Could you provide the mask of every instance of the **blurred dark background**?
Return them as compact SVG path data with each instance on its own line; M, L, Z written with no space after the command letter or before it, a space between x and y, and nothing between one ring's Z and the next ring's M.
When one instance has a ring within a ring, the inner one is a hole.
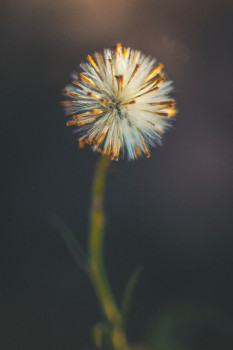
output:
M94 167L98 157L87 148L78 151L77 142L70 129L66 128L62 109L59 105L61 88L68 82L71 73L88 54L119 42L152 55L164 64L169 78L173 80L179 113L173 129L165 135L164 147L153 150L151 160L143 159L133 162L122 161L112 164L108 178L105 206L107 212L105 254L108 273L118 302L132 270L140 263L144 270L135 292L128 332L131 342L149 342L154 350L202 350L233 349L233 290L232 173L233 130L232 113L232 95L233 51L231 43L233 6L231 1L139 0L54 0L6 0L0 4L1 72L1 185L2 213L1 226L1 305L0 346L2 350L94 349L90 328L102 319L92 288L86 276L73 261L60 237L50 223L50 216L55 213L66 222L85 247L87 237L90 188Z

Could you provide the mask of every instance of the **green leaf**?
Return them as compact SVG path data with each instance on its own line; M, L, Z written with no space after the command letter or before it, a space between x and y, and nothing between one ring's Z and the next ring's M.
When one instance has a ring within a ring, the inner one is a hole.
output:
M138 266L133 272L130 277L125 288L124 295L123 293L123 298L121 306L121 312L124 320L126 321L128 317L130 310L132 299L133 292L136 284L139 278L142 271L142 267L140 266Z
M51 217L50 222L50 224L54 227L61 237L72 256L74 260L81 268L86 270L88 267L87 258L85 253L74 234L64 221L55 214Z

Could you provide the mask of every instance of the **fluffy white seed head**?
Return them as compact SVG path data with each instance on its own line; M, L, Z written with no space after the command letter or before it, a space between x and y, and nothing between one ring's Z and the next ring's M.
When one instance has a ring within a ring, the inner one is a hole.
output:
M79 144L82 148L86 142L94 150L104 154L113 160L118 160L119 156L126 156L130 159L134 159L143 154L150 156L149 147L160 143L162 135L170 123L170 117L175 116L174 101L168 95L171 89L171 82L165 80L162 71L163 65L158 63L153 59L144 55L139 51L128 48L122 48L121 44L117 44L114 49L105 49L103 54L94 52L93 56L88 55L87 62L80 64L81 73L73 75L73 81L62 91L67 99L61 103L65 106L66 114L72 119L67 122L67 126L76 126L79 133Z

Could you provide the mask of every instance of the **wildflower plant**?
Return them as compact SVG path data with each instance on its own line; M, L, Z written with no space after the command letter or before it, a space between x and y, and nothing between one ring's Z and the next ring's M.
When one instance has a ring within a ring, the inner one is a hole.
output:
M147 57L139 51L128 48L122 48L121 44L117 44L115 49L107 49L102 53L95 53L87 56L87 62L80 64L82 72L73 74L72 82L62 91L67 100L63 102L67 116L71 119L67 122L67 126L75 126L79 134L79 144L82 148L86 142L93 150L104 154L112 160L118 160L119 156L134 159L143 154L150 158L149 148L161 142L161 137L170 124L170 117L175 116L174 100L167 95L171 89L171 81L166 81L162 71L163 65L150 57Z
M87 62L80 64L81 72L73 74L71 83L64 88L62 93L64 97L62 104L69 119L65 125L74 127L79 136L79 145L81 149L86 143L94 150L103 154L97 163L94 175L90 212L89 243L88 256L83 252L76 238L73 234L60 219L54 217L53 224L58 230L76 261L89 275L97 295L106 322L95 327L94 334L96 345L102 348L118 350L129 350L133 348L128 344L124 329L125 323L125 317L131 297L131 293L139 275L138 269L133 273L126 287L121 309L116 303L105 272L103 256L104 220L103 200L106 175L111 160L117 161L121 157L126 157L130 160L135 159L144 154L146 157L150 157L150 147L160 143L163 134L170 124L170 120L176 113L175 102L168 94L172 88L171 82L165 79L163 71L163 65L150 57L147 57L139 51L128 48L124 48L118 43L114 49L107 49L102 53L95 53L87 56Z

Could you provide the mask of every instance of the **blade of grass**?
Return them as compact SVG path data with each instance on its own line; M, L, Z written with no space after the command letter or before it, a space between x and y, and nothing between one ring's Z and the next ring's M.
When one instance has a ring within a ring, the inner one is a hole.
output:
M123 317L124 321L126 321L129 315L132 299L133 292L136 285L136 283L137 283L142 271L142 267L140 266L138 266L133 272L130 277L127 283L124 291L123 296L121 307L121 313Z
M62 219L55 214L50 218L50 223L56 230L64 242L66 246L71 254L74 260L82 269L87 270L88 268L88 260L84 251L77 239L72 231Z

